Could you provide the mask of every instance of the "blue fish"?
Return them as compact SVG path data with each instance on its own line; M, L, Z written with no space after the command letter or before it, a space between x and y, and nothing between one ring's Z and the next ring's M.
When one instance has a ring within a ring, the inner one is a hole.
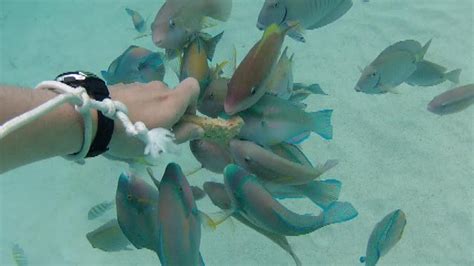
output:
M376 265L379 259L383 256L388 253L391 248L396 245L401 238L406 224L406 218L404 212L399 209L390 213L381 220L375 227L370 236L368 243L366 252L366 256L360 258L360 262L365 264L367 266L372 266Z

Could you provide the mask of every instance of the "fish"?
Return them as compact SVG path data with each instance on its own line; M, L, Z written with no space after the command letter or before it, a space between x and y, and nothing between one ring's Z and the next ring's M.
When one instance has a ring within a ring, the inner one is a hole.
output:
M146 25L145 21L142 16L138 12L128 8L125 8L126 11L128 15L130 15L135 29L140 33L144 33L146 29Z
M237 165L232 164L227 166L224 172L224 183L227 191L231 198L233 212L238 212L253 224L267 231L286 236L295 236L308 234L323 227L331 224L344 222L353 219L359 214L349 202L334 202L318 216L297 214L288 209L272 197L270 193L262 186L256 177Z
M313 167L302 165L283 158L249 141L243 141L234 139L230 141L229 147L236 164L244 168L248 171L254 174L264 181L288 185L299 185L306 184L316 179L338 164L338 160L328 160L324 165Z
M283 99L288 100L291 96L293 92L293 61L294 53L289 58L287 54L288 46L284 50L270 77L265 85L267 88L267 93L274 95Z
M363 70L355 88L356 92L362 92L368 94L383 94L389 92L393 92L393 89L404 82L416 71L418 63L422 61L432 41L428 41L423 48L418 41L412 40L406 40L395 43L387 48L371 63Z
M387 215L378 223L377 223L370 236L368 243L366 252L366 256L361 257L360 260L361 263L365 263L366 266L372 266L376 265L380 258L388 253L388 251L392 248L398 243L402 236L404 229L406 225L406 218L405 213L399 209L392 212Z
M200 89L200 97L201 99L210 82L211 76L211 70L208 61L212 61L216 47L223 35L223 32L213 37L208 36L202 33L197 35L191 43L184 50L181 66L180 75L179 79L182 81L188 77L192 77L199 81Z
M159 194L158 190L140 177L122 173L119 178L116 195L116 201L117 217L118 223L122 231L135 248L140 249L145 248L156 252L157 231L159 225L158 216L157 218Z
M206 193L200 188L196 186L191 186L191 190L196 201L203 199L206 195ZM155 176L152 169L150 167L146 167L148 168L146 169L150 177L153 181L153 183L157 186L155 187L159 187L160 183L161 183ZM191 174L186 174L189 175Z
M304 153L300 147L296 145L283 142L284 143L277 144L270 147L269 150L275 154L281 157L296 163L306 166L310 167L314 167L312 162L310 160Z
M298 266L302 265L300 260L293 250L286 237L281 235L276 234L265 230L253 224L237 212L232 214L232 217L236 219L243 224L247 226L266 237L279 246L290 255ZM230 197L227 192L224 184L215 182L205 182L203 185L204 190L209 196L213 204L223 210L229 210L232 206Z
M462 111L466 109L474 103L474 84L469 84L449 90L433 98L428 105L427 110L438 115L446 115L456 113Z
M331 120L333 110L328 109L315 112L307 112L290 102L271 95L264 95L260 101L251 108L243 112L239 113L245 123L239 134L240 139L250 140L262 146L266 147L278 144L282 142L286 142L294 144L298 144L304 141L313 131L324 139L329 140L333 138L333 130Z
M169 163L166 168L162 179L159 188L160 193L158 207L159 211L157 216L160 224L158 232L158 244L157 253L162 265L205 265L200 252L201 228L201 216L194 199L190 186L179 165L173 163Z
M106 80L108 85L112 85L120 83L128 84L136 82L145 83L153 81L162 81L165 75L164 57L161 53L153 52L147 49L135 45L131 45L127 50L112 62L107 71L101 71L102 76Z
M98 228L86 234L86 237L93 248L96 248L108 252L114 252L124 250L132 250L129 246L131 244L127 237L123 233L118 223L117 219L112 219Z
M205 27L206 17L225 22L229 19L232 8L232 0L167 0L162 6L156 15L151 25L152 36L152 40L155 45L161 48L172 50L183 49L190 40L194 34L198 33Z
M229 164L233 162L232 156L228 148L218 143L207 140L191 140L189 146L190 144L190 149L195 158L201 163L202 167L212 172L220 174L223 173L224 168Z
M197 108L199 112L203 114L212 118L218 118L221 114L225 113L224 107L224 103L227 93L227 85L231 79L224 77L219 77L219 78L212 80L207 88L204 93L199 103Z
M257 24L257 28L262 30L274 23L285 25L293 21L298 21L303 29L311 30L323 27L339 19L350 10L353 4L351 0L266 0L263 5L259 13ZM295 40L301 42L306 42L302 31L294 30L288 31L288 35Z
M269 78L278 58L282 46L284 41L286 32L293 27L297 27L297 24L287 27L281 27L275 24L271 24L265 31L261 39L254 45L240 64L239 64L228 85L228 90L224 104L225 112L229 115L233 115L251 107L261 99L268 89L264 86Z
M302 83L294 83L293 86L292 93L289 99L288 100L294 103L303 101L304 100L311 95L329 95L323 91L319 84L314 84L306 85Z
M28 259L23 249L24 248L21 248L19 244L14 244L12 247L11 251L12 257L15 262L17 266L28 266Z
M103 202L93 206L88 212L88 219L91 220L95 219L101 216L106 212L114 207L115 203L115 201L105 201Z
M448 80L454 83L459 83L459 79L462 69L456 69L446 73L447 69L444 67L434 63L426 60L422 60L416 64L417 70L404 82L413 86L434 86L442 83Z

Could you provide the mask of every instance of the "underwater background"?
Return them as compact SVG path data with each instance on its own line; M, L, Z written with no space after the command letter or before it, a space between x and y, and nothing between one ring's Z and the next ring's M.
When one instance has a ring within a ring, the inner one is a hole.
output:
M303 143L303 150L313 162L323 162L328 159L339 159L340 163L324 177L337 179L343 182L341 200L351 202L359 212L359 216L348 222L325 227L308 235L288 238L303 265L359 265L359 257L364 254L369 236L376 223L385 215L398 208L406 213L407 223L402 239L381 261L379 265L473 265L474 173L474 108L440 118L426 110L427 103L435 96L457 85L448 82L432 87L399 86L398 94L370 95L355 92L353 88L360 74L358 67L365 67L386 47L400 40L413 39L423 43L434 38L426 57L450 69L462 68L460 85L474 83L474 12L472 0L355 0L352 9L339 20L318 30L307 32L306 43L298 43L289 38L284 42L294 54L294 78L296 82L319 83L328 96L311 97L307 100L308 110L333 109L334 138L329 142L316 137ZM0 265L15 265L11 255L11 245L17 242L24 250L30 265L158 265L159 261L155 253L145 249L107 253L91 247L84 235L115 216L113 211L93 221L87 220L87 212L94 204L113 199L120 173L127 170L128 165L99 158L88 160L85 166L57 158L35 163L0 175ZM32 87L63 72L78 69L98 73L132 43L156 51L150 38L134 40L137 34L124 10L127 6L138 11L150 22L164 1L60 0L0 0L0 83ZM266 238L238 222L224 224L215 231L202 233L201 251L207 265L294 265L292 258L280 248ZM263 0L235 0L231 19L208 32L226 31L218 46L214 62L230 59L233 44L237 49L237 62L242 59L262 33L255 26ZM186 171L200 166L189 151L188 144L183 144L180 157L168 157L154 169L157 176L161 176L167 163L174 160ZM204 170L188 178L192 185L200 185L205 181L222 181L222 176ZM307 213L318 210L308 200L290 200L284 204L299 213ZM208 212L219 210L206 198L198 202L199 209ZM171 86L178 84L175 76L169 70L165 80Z

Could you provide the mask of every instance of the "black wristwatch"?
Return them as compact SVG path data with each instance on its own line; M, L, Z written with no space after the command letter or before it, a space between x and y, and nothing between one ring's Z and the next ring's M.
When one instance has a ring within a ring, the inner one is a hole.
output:
M107 98L110 99L110 93L106 84L104 81L95 75L89 72L79 71L74 72L67 72L57 76L55 80L63 83L75 88L82 87L86 90L90 97L98 101L101 101ZM114 129L114 120L107 117L98 111L98 117L97 132L95 137L86 156L87 157L95 157L107 151Z

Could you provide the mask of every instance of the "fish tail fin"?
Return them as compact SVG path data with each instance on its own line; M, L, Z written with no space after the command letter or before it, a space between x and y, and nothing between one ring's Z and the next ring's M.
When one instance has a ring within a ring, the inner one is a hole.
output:
M224 33L225 32L222 32L212 38L210 40L206 42L206 47L207 57L211 62L214 56L217 44L218 44L222 37Z
M312 131L316 133L325 139L328 140L332 139L333 135L333 128L331 123L331 119L333 111L334 110L324 110L320 111L311 113L313 127Z
M319 181L315 181L307 184L303 186L303 194L307 197L313 202L319 206L324 209L328 208L330 204L338 200L340 194L342 183L337 180L330 179L330 180Z
M319 84L312 84L308 86L307 85L306 89L313 94L325 95L329 95L323 91Z
M205 5L206 14L205 15L217 20L222 21L224 22L228 20L231 14L232 8L232 0L203 0Z
M445 74L446 79L454 83L459 83L460 73L461 75L462 69L457 69L452 71L451 71Z
M323 212L324 218L324 223L327 225L337 223L341 223L352 219L356 217L358 214L357 210L353 207L351 203L347 202L338 202L336 201L329 205L327 209Z
M418 61L421 61L424 57L428 50L431 44L432 40L431 38L422 48L419 55L418 56Z
M108 71L103 70L100 72L103 78L108 82L109 82L110 78Z
M234 212L234 209L228 209L230 210L225 210L217 212L210 214L202 213L204 212L199 212L199 217L200 215L201 222L204 227L204 228L214 230L218 227L217 226L221 224L229 218L231 217Z
M134 15L134 11L128 8L125 8L125 12L126 11L128 15L133 16Z

